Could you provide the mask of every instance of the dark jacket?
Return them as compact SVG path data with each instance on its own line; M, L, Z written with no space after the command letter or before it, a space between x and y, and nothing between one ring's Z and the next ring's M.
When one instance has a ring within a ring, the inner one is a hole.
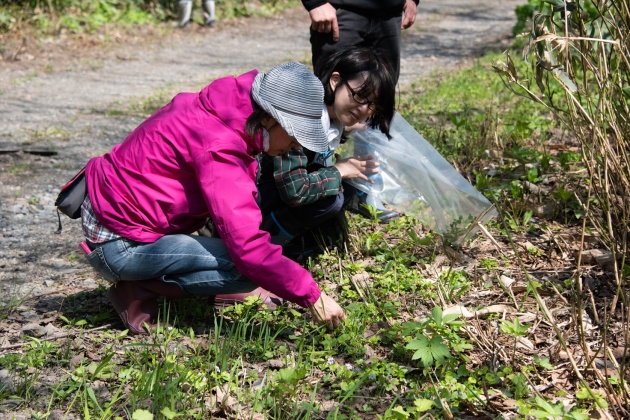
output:
M307 11L309 11L326 3L329 3L337 9L341 8L354 11L356 13L370 15L378 14L391 15L397 15L402 13L406 0L332 0L328 1L324 0L302 0L302 2ZM413 0L417 5L420 0Z

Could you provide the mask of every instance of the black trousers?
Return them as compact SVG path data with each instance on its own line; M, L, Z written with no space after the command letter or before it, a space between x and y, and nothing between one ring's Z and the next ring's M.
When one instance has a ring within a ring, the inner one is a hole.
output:
M263 229L271 224L266 224L265 221L270 215L272 211L276 220L284 230L293 235L299 234L322 225L333 219L341 212L343 208L356 193L356 189L348 184L343 183L344 191L335 196L326 197L313 203L295 207L291 207L284 203L280 197L277 187L273 181L262 182L258 185L259 197L259 204L263 218Z
M315 74L319 74L323 62L331 55L338 51L359 46L370 46L365 43L370 44L379 49L388 57L395 74L395 80L398 80L400 69L400 49L402 14L388 17L361 14L355 11L339 8L337 14L340 35L338 42L334 43L332 39L332 33L321 33L310 29L310 40L312 51L312 60Z

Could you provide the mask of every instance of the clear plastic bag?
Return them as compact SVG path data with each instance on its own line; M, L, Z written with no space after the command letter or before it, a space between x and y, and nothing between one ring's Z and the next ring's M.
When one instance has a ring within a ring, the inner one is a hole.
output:
M379 173L371 176L374 184L358 179L347 181L360 190L373 195L394 209L407 215L417 218L443 237L449 243L455 246L459 245L477 229L479 224L485 223L497 214L492 204L462 176L401 116L396 112L390 129L391 141L378 130L368 129L354 132L346 144L337 151L341 157L373 155L380 164Z

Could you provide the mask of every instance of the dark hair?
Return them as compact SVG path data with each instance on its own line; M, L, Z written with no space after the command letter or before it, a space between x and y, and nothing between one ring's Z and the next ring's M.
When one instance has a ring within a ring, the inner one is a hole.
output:
M368 98L373 95L376 109L366 122L372 128L378 128L389 137L390 124L395 112L395 96L396 82L391 65L383 53L376 49L365 47L356 47L336 52L330 56L318 66L317 75L324 86L324 101L328 106L333 104L336 90L346 82L360 76L362 72L367 72L367 77L357 92L362 98ZM330 85L330 79L334 72L338 72L342 80L333 91Z
M253 138L262 133L263 128L263 120L270 115L265 111L252 99L253 108L253 112L249 116L246 121L245 126L245 130L247 134Z

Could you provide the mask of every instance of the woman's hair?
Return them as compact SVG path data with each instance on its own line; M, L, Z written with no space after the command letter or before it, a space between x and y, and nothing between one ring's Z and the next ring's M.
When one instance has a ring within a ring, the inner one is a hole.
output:
M391 65L383 53L376 49L365 47L356 47L336 52L325 60L319 68L317 75L324 86L324 102L328 105L332 105L334 101L336 90L346 82L359 77L361 73L366 72L367 76L361 87L357 90L357 94L363 98L373 97L376 108L367 121L368 125L372 128L378 128L389 137L390 124L395 112L395 96L396 82ZM341 75L341 83L337 84L334 90L330 87L330 79L335 71Z
M252 99L253 108L253 112L249 116L246 121L245 126L245 130L248 135L254 138L262 133L263 128L263 119L270 115L265 111Z

